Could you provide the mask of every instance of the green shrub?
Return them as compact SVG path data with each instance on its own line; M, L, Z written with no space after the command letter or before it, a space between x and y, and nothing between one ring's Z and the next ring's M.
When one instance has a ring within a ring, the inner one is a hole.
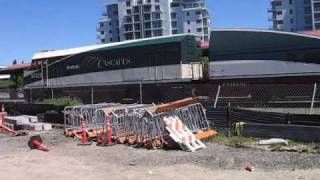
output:
M0 89L9 89L10 87L15 85L15 81L14 83L13 81L9 79L10 80L0 80Z
M209 79L209 62L210 62L208 57L203 57L202 61L203 69L203 78L205 79Z
M71 106L80 105L82 104L81 100L73 98L56 98L52 99L46 99L39 103L42 104L47 104L59 106Z

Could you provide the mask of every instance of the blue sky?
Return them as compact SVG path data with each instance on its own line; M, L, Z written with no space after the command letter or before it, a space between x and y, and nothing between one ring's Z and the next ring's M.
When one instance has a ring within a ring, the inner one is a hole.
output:
M103 4L113 2L115 0L0 0L0 65L8 65L12 63L13 59L28 62L34 53L46 49L62 49L89 45L97 43L96 34L96 28L97 22L100 17L103 10ZM270 0L206 0L213 20L213 28L254 28L265 29L269 26L267 10Z

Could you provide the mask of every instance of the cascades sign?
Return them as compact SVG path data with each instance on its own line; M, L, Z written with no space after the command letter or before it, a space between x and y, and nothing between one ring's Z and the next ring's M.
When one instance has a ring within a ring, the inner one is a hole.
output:
M125 57L113 58L105 57L93 56L89 56L91 57L87 57L86 60L88 62L96 62L97 64L97 68L100 69L109 68L107 67L121 66L131 64L131 62L132 62L130 57Z

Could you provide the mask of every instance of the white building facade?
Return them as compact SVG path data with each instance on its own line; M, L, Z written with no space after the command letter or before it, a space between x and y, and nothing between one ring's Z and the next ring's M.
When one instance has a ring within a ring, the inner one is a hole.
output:
M100 20L97 28L99 43L109 43L135 39L147 38L177 34L190 33L199 35L204 42L209 41L211 20L210 19L209 12L205 6L205 0L118 0L118 3L109 4L105 5L106 10L103 14L103 16Z
M316 30L320 30L320 0L271 0L271 8L268 10L271 15L269 19L272 23L272 28L270 29L276 30L289 31L293 32L302 31Z

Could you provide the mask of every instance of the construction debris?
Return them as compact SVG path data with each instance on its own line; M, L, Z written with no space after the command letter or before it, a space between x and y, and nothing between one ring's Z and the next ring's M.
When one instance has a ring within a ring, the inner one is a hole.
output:
M38 118L35 116L29 116L24 115L20 116L7 116L6 118L6 122L8 126L12 126L14 130L24 130L41 131L47 131L52 130L52 125L48 123L44 123L38 122Z
M194 151L205 148L205 145L199 140L215 136L217 132L210 130L203 106L194 99L190 98L170 103L157 106L153 104L133 104L129 105L109 103L89 105L79 106L71 106L65 108L65 135L69 137L76 137L83 140L83 131L91 139L96 139L100 145L112 145L115 143L126 143L130 145L135 145L139 147L144 147L150 149L157 149L165 147L170 147L179 145L183 150ZM180 124L181 131L175 131L172 129L168 130L168 122L173 119Z
M206 147L200 140L196 140L195 135L191 132L189 128L186 127L178 117L166 117L165 116L164 121L166 125L166 131L167 129L170 134L168 135L177 143L178 143L181 148L182 149L188 151L194 152L200 149L204 149Z
M286 140L278 138L271 138L273 139L264 140L260 140L258 144L261 145L272 145L279 144L288 145L288 140Z

